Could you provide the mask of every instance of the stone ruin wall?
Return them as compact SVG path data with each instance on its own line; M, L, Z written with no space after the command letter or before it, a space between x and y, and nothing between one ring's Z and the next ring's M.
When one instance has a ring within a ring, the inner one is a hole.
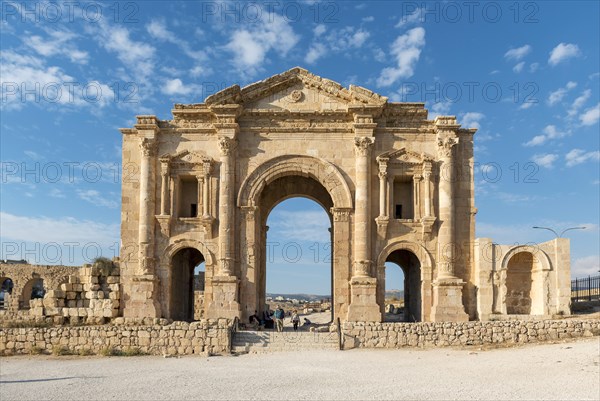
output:
M178 322L167 324L166 319L149 319L153 324L137 325L128 325L126 319L116 318L113 325L68 327L64 326L27 328L0 328L0 355L9 355L53 352L57 349L62 349L62 353L83 354L101 354L108 349L124 352L133 349L145 354L160 355L209 355L226 354L230 351L231 321L226 319L206 319L192 323Z
M487 345L510 345L572 339L576 338L600 336L600 320L578 320L566 319L564 320L544 320L530 321L518 320L452 323L448 322L430 323L382 323L348 322L343 323L342 330L344 337L344 349L359 348L391 348L414 347L472 346Z
M0 321L27 321L42 322L54 324L78 324L82 323L91 324L101 324L106 323L120 314L120 300L121 296L120 281L120 272L118 266L113 267L110 271L104 271L101 267L86 265L82 267L31 265L27 264L8 264L2 263L0 267L0 280L11 279L14 285L11 294L5 293L4 308L0 310ZM31 281L42 279L45 292L44 298L29 299L31 294L24 294L29 291Z

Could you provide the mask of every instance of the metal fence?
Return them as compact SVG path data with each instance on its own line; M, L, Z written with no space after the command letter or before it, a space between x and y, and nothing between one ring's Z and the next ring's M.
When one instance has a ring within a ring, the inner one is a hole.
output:
M577 278L571 281L571 296L572 302L578 302L587 301L600 300L600 275L598 276L590 276L582 278Z

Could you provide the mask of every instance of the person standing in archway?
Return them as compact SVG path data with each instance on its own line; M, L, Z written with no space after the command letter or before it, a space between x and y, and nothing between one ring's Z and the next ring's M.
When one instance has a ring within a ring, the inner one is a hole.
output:
M277 330L278 332L282 332L283 330L283 326L284 322L283 322L285 315L284 310L279 305L275 311L274 315L276 323Z
M291 320L293 324L293 328L295 332L296 331L298 330L298 326L300 322L300 319L297 310L294 309L291 316Z

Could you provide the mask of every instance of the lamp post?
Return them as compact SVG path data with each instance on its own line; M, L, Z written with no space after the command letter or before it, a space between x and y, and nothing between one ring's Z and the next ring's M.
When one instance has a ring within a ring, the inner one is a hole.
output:
M576 227L572 227L562 230L560 234L557 233L554 229L546 227L534 226L531 228L538 229L543 229L548 230L554 233L557 239L558 238L562 238L563 234L568 231L573 230L580 229L584 229L588 228L584 226Z

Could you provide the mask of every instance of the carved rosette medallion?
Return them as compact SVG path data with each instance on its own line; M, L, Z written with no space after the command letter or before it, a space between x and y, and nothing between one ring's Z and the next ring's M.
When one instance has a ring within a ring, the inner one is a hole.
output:
M303 93L299 90L294 90L290 93L289 98L289 100L294 103L301 101L303 97Z

